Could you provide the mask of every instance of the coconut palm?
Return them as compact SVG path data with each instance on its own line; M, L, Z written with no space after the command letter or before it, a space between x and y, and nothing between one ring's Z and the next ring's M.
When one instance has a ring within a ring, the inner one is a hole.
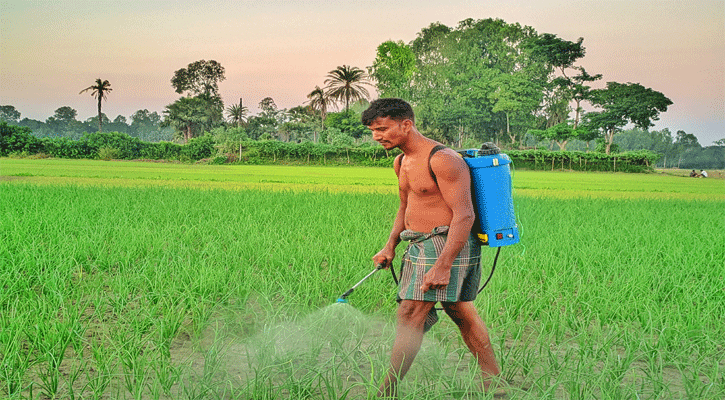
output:
M321 118L321 127L324 128L324 121L326 117L328 107L331 101L328 95L317 85L312 92L307 95L309 105L312 109L320 112Z
M78 93L81 94L87 91L92 90L91 95L98 99L98 114L99 132L102 131L102 100L107 98L109 92L112 91L110 82L107 80L102 80L98 78L95 85L90 86Z
M231 123L236 123L237 127L241 127L245 121L248 114L248 108L242 105L240 100L240 104L234 104L227 107L226 112L227 110L227 115Z
M347 111L351 102L369 98L369 93L364 85L372 86L366 73L358 67L351 67L347 65L342 65L329 72L325 81L327 94L329 98L339 101L344 101L345 105L345 110Z

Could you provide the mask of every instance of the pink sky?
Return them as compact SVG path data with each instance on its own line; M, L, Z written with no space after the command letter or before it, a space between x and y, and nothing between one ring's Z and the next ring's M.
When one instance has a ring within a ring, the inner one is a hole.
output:
M213 59L225 66L227 79L219 85L225 104L237 103L240 96L254 114L261 99L270 95L281 109L303 104L316 85L322 86L327 72L343 64L366 68L373 63L376 47L385 40L412 41L421 29L437 21L452 27L464 19L499 18L573 41L582 36L588 53L581 63L590 73L602 73L605 81L636 82L663 93L675 103L661 117L654 129L684 130L697 136L703 146L725 137L725 1L667 1L663 0L597 1L502 1L430 0L387 2L366 0L246 1L104 1L94 0L34 1L0 0L0 104L11 104L26 117L45 121L60 106L72 106L82 121L96 114L95 101L89 94L77 94L99 78L110 80L113 90L103 109L112 120L119 114L128 117L139 108L160 112L179 97L169 83L174 71L200 59Z

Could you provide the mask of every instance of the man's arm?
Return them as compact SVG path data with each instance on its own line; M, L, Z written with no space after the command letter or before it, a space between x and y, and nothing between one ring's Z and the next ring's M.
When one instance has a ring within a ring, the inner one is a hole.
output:
M436 178L443 200L453 213L446 242L435 264L424 277L424 282L422 286L422 291L440 288L448 284L450 277L450 270L453 262L465 245L469 237L475 218L470 189L470 172L464 160L450 150L437 152L431 159L430 164Z
M400 242L400 234L405 228L405 217L407 205L407 189L403 189L399 183L399 191L400 203L390 235L383 249L378 252L373 258L374 263L377 265L384 265L385 267L389 267L395 257L395 249ZM395 172L399 179L403 155L401 154L395 159L394 164Z

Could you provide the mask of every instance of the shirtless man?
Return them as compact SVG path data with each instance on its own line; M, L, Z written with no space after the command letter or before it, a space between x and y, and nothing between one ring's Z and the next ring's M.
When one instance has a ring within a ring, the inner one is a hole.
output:
M402 239L411 241L404 256L400 282L396 337L391 353L391 365L378 393L382 397L397 397L397 384L406 374L420 348L424 333L436 319L434 304L441 302L444 310L459 328L464 341L477 360L482 372L484 390L488 390L494 377L500 373L490 341L488 331L473 305L480 279L480 246L470 233L475 219L470 190L470 174L466 163L452 150L447 148L431 153L439 143L425 137L415 127L413 110L409 104L399 99L377 99L362 115L362 121L372 132L372 137L386 149L398 148L404 153L395 159L394 168L399 181L400 205L387 243L373 258L373 262L389 267L395 256L395 249Z

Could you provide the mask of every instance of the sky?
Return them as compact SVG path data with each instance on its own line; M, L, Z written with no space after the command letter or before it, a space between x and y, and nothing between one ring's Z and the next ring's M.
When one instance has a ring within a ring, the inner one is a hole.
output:
M141 108L161 114L165 107L180 97L169 84L174 72L197 60L216 60L226 69L226 78L218 87L226 105L242 101L254 115L262 98L272 97L280 109L303 105L315 86L323 86L328 72L343 64L365 69L374 62L377 46L387 40L411 42L422 29L437 21L453 28L464 19L500 18L504 21L533 27L539 33L551 33L571 42L583 37L587 55L578 62L591 74L602 74L604 79L593 86L602 88L607 81L639 83L667 95L673 103L652 129L669 128L673 135L679 130L694 134L703 146L725 137L725 0L595 0L508 0L383 1L363 0L239 0L233 1L167 0L0 0L0 105L13 105L24 117L45 121L58 107L69 106L77 110L79 121L96 115L96 100L88 93L78 94L98 79L109 80L112 90L102 109L112 120L118 115L128 117Z

